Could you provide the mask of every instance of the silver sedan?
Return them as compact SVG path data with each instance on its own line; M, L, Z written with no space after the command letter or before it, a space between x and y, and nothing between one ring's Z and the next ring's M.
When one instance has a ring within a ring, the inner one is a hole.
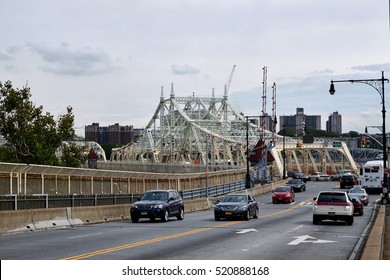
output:
M349 198L356 198L360 200L365 206L368 205L369 201L369 195L367 194L365 189L361 187L357 186L356 186L352 188L348 191Z
M311 181L328 181L330 178L330 176L325 173L321 172L315 172L309 176Z

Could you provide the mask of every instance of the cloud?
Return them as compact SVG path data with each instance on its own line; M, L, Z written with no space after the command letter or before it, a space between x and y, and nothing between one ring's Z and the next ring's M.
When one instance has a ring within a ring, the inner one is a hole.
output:
M0 61L8 61L13 59L12 57L7 54L1 53L0 51Z
M173 64L175 65L171 65L171 70L173 74L178 75L197 75L201 73L202 72L198 69L185 64L186 65L181 65Z
M45 72L61 75L76 76L93 76L101 74L109 73L115 70L116 68L113 64L113 62L107 53L101 50L92 49L87 47L80 49L71 49L66 43L62 43L58 48L49 48L45 46L41 46L34 44L29 44L30 50L42 58L46 64L40 68Z
M374 72L378 72L378 70L385 71L385 72L389 72L390 70L390 63L385 63L383 64L377 64L367 65L355 66L351 68L352 70L365 71Z

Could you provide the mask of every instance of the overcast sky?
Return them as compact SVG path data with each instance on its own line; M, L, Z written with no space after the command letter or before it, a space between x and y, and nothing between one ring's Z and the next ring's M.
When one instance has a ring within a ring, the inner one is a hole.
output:
M272 102L272 84L276 82L277 94L276 115L294 115L297 107L303 107L307 115L322 115L322 130L329 115L336 111L343 116L343 133L352 130L364 132L365 126L382 126L381 99L378 93L368 85L343 83L336 84L336 93L333 97L328 93L330 80L381 78L381 71L385 71L386 78L390 78L389 0L290 0L239 0L235 1L209 0L109 0L69 0L65 1L39 0L29 1L1 1L0 20L0 82L10 80L18 89L29 83L33 101L55 116L65 113L68 105L73 106L77 133L84 135L84 126L96 121L105 126L115 123L142 128L146 126L158 105L162 86L165 90L165 96L169 96L170 84L174 82L175 96L210 96L213 87L217 96L221 96L233 66L236 66L229 94L230 103L246 115L260 115L262 108L262 68L268 66L267 112L271 114ZM386 105L390 109L390 84L386 84Z

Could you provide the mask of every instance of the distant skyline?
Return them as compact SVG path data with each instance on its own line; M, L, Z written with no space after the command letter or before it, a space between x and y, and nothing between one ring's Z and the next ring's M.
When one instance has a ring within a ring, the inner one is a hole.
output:
M267 112L271 113L272 84L276 82L277 94L276 112L278 116L292 114L296 107L304 107L307 114L322 115L322 129L329 115L336 111L343 116L343 132L355 131L363 132L366 125L382 125L381 100L376 91L368 85L336 83L336 95L330 96L329 91L330 80L380 78L382 70L390 79L390 40L389 1L377 0L312 1L302 0L285 1L279 0L204 1L174 0L158 1L154 0L68 1L37 0L33 1L13 0L2 3L1 15L0 70L1 82L12 81L14 87L21 88L27 84L31 89L33 101L55 116L65 113L68 105L73 107L77 134L84 135L84 126L98 121L101 125L116 123L133 125L139 129L146 126L158 105L163 85L166 98L173 82L176 96L211 96L213 87L217 96L222 95L233 65L236 66L229 93L229 102L239 111L247 115L260 115L262 107L262 68L267 65ZM390 109L390 84L385 84L386 107ZM386 129L390 132L390 120Z

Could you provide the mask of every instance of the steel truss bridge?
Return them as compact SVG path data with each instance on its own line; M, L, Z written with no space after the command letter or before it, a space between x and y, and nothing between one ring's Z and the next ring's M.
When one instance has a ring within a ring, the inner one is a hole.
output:
M334 148L331 141L316 138L312 144L304 144L298 149L297 144L301 139L280 136L275 133L261 128L260 122L249 122L242 113L237 112L229 103L226 92L222 97L215 97L214 92L211 97L198 97L193 94L187 97L175 97L172 84L170 97L166 99L162 88L159 104L141 137L135 142L112 151L111 161L116 162L173 164L198 165L209 166L211 171L217 168L244 168L247 163L247 141L250 154L258 147L259 139L263 139L265 144L261 149L267 152L266 170L272 177L282 177L284 168L283 162L285 158L287 170L299 170L309 173L315 171L334 172L339 169L358 169L344 141L340 147ZM250 170L264 168L257 163L252 161Z

